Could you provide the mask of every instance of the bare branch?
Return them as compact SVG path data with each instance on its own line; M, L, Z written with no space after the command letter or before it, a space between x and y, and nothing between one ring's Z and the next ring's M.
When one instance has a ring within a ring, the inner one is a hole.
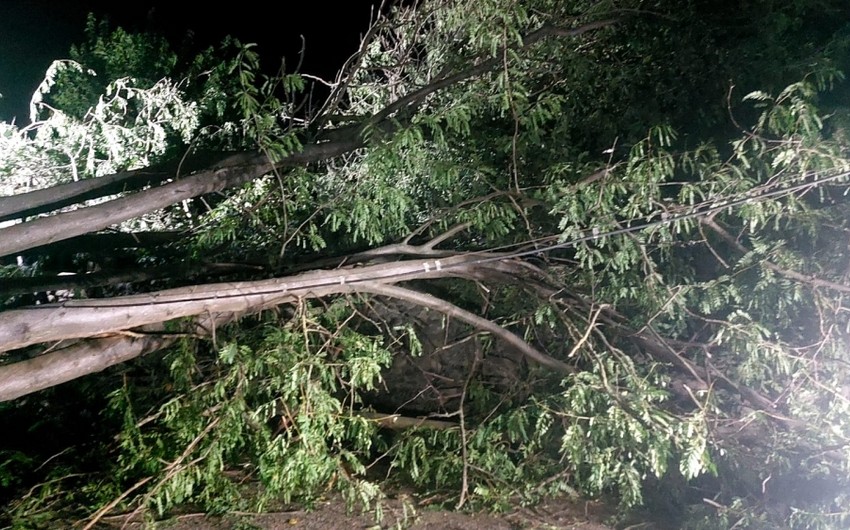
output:
M368 411L360 411L355 414L377 424L381 427L396 430L403 430L411 428L428 428L442 430L456 429L460 426L456 423L442 420L437 420L425 418L417 418L405 416L398 414L387 414Z
M115 224L194 197L243 185L270 172L274 166L262 153L243 157L240 164L219 168L209 169L177 181L104 203L19 224L0 230L0 238L3 242L0 252L0 256L11 255L30 248L59 241L109 227ZM300 152L284 158L276 167L293 167L334 157L363 146L358 134L352 134L347 139L310 145Z
M460 232L469 228L473 224L470 222L464 222L454 226L445 232L433 238L424 245L423 246L428 249L432 249L436 246L453 237Z
M103 299L73 300L62 303L33 306L0 313L0 352L45 342L76 338L87 338L194 315L239 312L255 312L300 299L313 298L356 291L363 282L396 282L414 279L457 276L464 274L481 256L459 255L438 260L414 260L338 270L318 270L292 276L267 280L207 284L143 294Z
M96 198L139 190L149 186L158 185L180 173L186 173L205 169L211 167L222 168L241 164L244 158L250 155L245 153L217 153L201 152L177 161L171 161L145 168L62 184L17 195L0 197L0 222L49 212L70 205Z
M357 290L404 300L418 305L436 310L488 332L512 346L533 362L553 369L560 373L574 373L575 369L569 365L542 353L514 334L495 323L458 307L444 300L424 293L401 287L370 282L359 285Z
M82 252L99 253L110 252L115 249L124 248L156 248L184 240L186 235L184 231L167 231L115 232L100 232L84 234L50 244L30 248L16 254L32 259L36 259L42 255L49 255L53 256L65 254L74 254Z
M262 271L263 267L245 264L217 263L206 264L202 263L179 266L169 265L154 268L119 272L115 271L104 271L87 274L78 274L26 277L0 278L0 292L7 296L50 291L84 289L98 286L135 283L170 277L177 277L185 279L206 275L222 275L250 271Z
M174 343L177 337L158 335L118 335L105 338L84 341L29 360L5 366L0 366L0 402L10 400L78 378L91 373L95 373L145 354L162 349Z

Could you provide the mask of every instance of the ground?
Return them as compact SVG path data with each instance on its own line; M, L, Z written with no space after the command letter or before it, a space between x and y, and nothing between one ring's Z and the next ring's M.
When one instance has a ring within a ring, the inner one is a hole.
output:
M211 517L198 513L183 514L157 524L155 530L281 530L299 529L322 530L379 530L396 528L414 530L517 530L521 529L560 530L613 530L614 526L606 526L605 521L610 519L612 511L599 502L565 499L551 500L530 508L517 508L506 514L469 513L428 507L401 494L398 498L386 501L383 519L379 525L372 514L349 513L342 499L335 496L318 502L313 510L291 509L258 515L252 514L237 514L226 517ZM129 523L123 516L105 518L103 528L116 528L140 530L145 527L140 523ZM640 525L632 528L656 528Z

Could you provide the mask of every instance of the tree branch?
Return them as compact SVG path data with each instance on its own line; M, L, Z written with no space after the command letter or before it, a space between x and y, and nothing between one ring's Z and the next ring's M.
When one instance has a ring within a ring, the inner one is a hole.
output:
M371 123L378 123L391 116L396 112L419 103L429 95L442 89L484 73L502 64L502 57L494 57L480 62L471 68L432 82L427 85L404 96L390 104L372 118ZM561 28L545 25L526 36L523 40L523 44L516 48L520 50L526 49L545 38L552 36L563 36L574 37L593 30L609 26L616 23L619 19L609 19L589 23L575 28Z
M212 168L173 182L104 203L11 226L0 230L0 239L4 242L0 251L0 256L11 255L38 246L48 244L109 227L115 224L194 197L243 185L270 172L273 167L292 167L320 161L340 155L362 146L364 142L357 135L345 140L309 145L300 152L291 155L274 165L261 153L241 158L241 164L220 168Z
M139 190L149 186L156 186L171 178L211 167L224 168L241 164L250 153L217 153L201 152L182 160L174 160L149 167L93 178L58 185L17 195L0 197L0 222L42 214L67 206L91 199Z
M206 337L212 335L215 329L234 321L246 313L200 314L182 327L187 333L167 332L164 325L147 326L139 332L123 332L107 337L88 339L63 346L26 361L0 366L0 402L15 399L110 367L168 347L184 336Z
M107 285L114 285L124 283L134 283L172 277L177 277L185 279L206 275L222 275L248 271L262 271L263 267L241 264L217 263L206 264L202 263L178 266L169 265L153 268L123 272L109 271L96 272L88 274L80 274L25 277L0 278L0 292L8 296L39 292L82 289Z
M814 287L821 287L844 293L850 293L850 286L841 284L818 278L814 276L808 276L798 272L781 267L766 259L759 262L766 268L783 277ZM751 251L738 241L722 227L712 217L701 217L701 223L707 226L731 246L743 254L747 254Z
M315 298L336 294L357 291L363 282L382 282L391 283L416 279L459 276L465 274L480 259L480 255L460 255L436 260L414 260L338 270L315 270L292 276L267 280L206 284L151 293L103 299L73 300L61 303L25 307L0 313L0 352L45 342L76 338L87 338L194 315L239 312L254 312L305 298Z
M35 392L93 373L101 371L111 366L125 362L141 355L162 349L174 343L177 338L164 335L119 335L110 337L88 340L24 361L0 367L0 402L14 399Z
M162 334L162 322L189 315L195 317L181 327L206 337L218 326L244 315L258 312L284 303L342 293L362 292L400 298L444 313L490 333L514 347L532 361L562 373L573 373L573 367L540 352L512 333L492 322L435 297L407 289L383 284L408 280L471 275L476 271L486 271L500 262L479 263L481 255L462 255L438 260L419 260L342 270L316 271L285 278L261 281L203 285L148 294L103 299L70 301L62 304L36 306L0 313L0 352L40 343L77 338L89 339L27 361L0 367L0 402L56 385L160 349L172 344L175 336ZM144 332L125 331L142 328Z
M368 282L358 286L357 291L370 293L404 300L425 307L430 308L467 323L475 327L488 332L512 346L532 361L543 366L554 369L561 374L574 373L575 369L571 366L547 355L539 351L523 340L504 328L489 320L478 316L437 297L409 289L391 285Z
M65 254L75 254L83 252L94 253L108 253L115 249L128 248L157 248L183 240L186 235L183 231L171 231L117 232L106 232L88 233L47 245L30 248L17 254L29 259L36 259L40 256L46 255L55 256ZM13 258L6 257L5 261L13 260Z
M455 429L459 427L457 423L441 420L437 420L425 418L419 418L403 416L399 414L389 414L367 411L360 411L355 414L379 425L379 427L396 430L403 430L411 428L428 428L442 430Z

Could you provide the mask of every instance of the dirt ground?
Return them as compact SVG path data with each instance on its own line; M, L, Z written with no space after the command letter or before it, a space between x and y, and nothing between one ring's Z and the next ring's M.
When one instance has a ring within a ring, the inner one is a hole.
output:
M518 508L507 514L466 513L418 505L409 499L402 498L385 501L383 520L377 524L373 514L348 513L341 498L330 498L319 503L310 511L296 509L262 514L238 514L225 517L209 517L203 514L184 514L156 524L155 530L292 530L298 529L325 530L378 530L391 529L428 530L518 530L522 529L559 530L613 530L614 526L607 526L603 523L612 513L600 503L577 501L566 499L549 501L531 508ZM145 528L141 523L131 523L115 518L108 521L108 527L138 530Z

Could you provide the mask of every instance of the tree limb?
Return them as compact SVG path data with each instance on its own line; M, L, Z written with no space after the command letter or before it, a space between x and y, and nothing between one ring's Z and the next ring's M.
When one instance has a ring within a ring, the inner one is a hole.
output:
M111 195L139 190L149 186L156 186L171 178L212 167L224 168L240 164L249 153L216 153L202 152L189 157L182 161L174 160L149 167L57 185L17 195L0 197L0 222L13 219L17 219L41 214L84 201Z
M184 231L168 231L113 232L104 232L88 233L46 245L30 248L15 255L34 260L41 256L48 255L52 256L74 254L84 252L96 254L109 253L115 249L138 248L154 249L183 240L187 236ZM6 257L5 261L13 261L13 258Z
M360 411L355 414L368 420L374 422L381 427L394 430L403 430L411 428L428 428L440 430L457 429L459 425L453 422L423 418L403 416L399 414L389 414L367 411Z
M146 326L139 332L123 332L107 337L88 339L61 346L31 359L0 367L0 402L10 400L58 385L168 347L187 334L168 332L163 325ZM216 328L227 324L245 315L245 313L201 314L183 326L190 336L211 336Z
M195 263L181 266L167 265L154 268L122 272L110 271L95 272L88 274L46 275L27 277L0 278L0 292L7 296L11 296L38 292L83 289L99 286L127 283L134 283L172 277L178 277L184 279L207 275L222 275L248 271L263 270L263 267L254 266L246 264L224 263Z
M254 281L205 284L150 293L103 299L73 300L61 303L32 306L0 313L0 352L45 342L77 338L86 338L194 315L239 312L253 312L305 298L314 298L356 291L363 282L383 282L392 283L415 279L460 276L469 270L481 257L477 255L459 255L435 260L415 260L336 270L315 270L292 276Z
M813 287L821 287L844 293L850 293L850 286L845 285L800 273L792 270L781 267L766 259L761 261L761 265L781 276ZM731 246L743 254L747 254L751 251L738 241L722 227L712 217L701 217L701 223L707 226Z
M209 169L176 181L104 203L11 226L0 230L0 238L3 242L0 252L0 256L11 255L30 248L59 241L109 227L113 225L194 197L243 185L270 172L273 167L292 167L320 161L340 155L362 146L364 142L357 135L346 140L309 145L301 151L291 155L274 165L261 153L244 158L240 165Z
M484 73L502 64L502 57L495 57L483 60L471 68L442 78L404 96L395 101L373 116L372 123L377 123L391 116L396 112L420 103L429 95L442 89ZM549 25L545 25L524 37L522 45L517 48L520 50L526 49L534 44L550 36L565 36L574 37L593 30L602 28L616 23L618 19L609 19L589 23L575 28L560 28Z
M543 366L554 369L561 374L574 373L575 369L569 365L542 353L514 334L495 323L456 306L442 299L423 293L409 289L392 285L369 282L358 286L357 291L370 293L404 300L425 307L430 308L467 323L475 327L488 332L512 346L532 361Z
M111 366L125 362L141 355L162 349L174 343L177 337L165 335L118 335L105 338L86 340L28 360L0 367L0 402L14 399L35 392L93 373L101 371Z

